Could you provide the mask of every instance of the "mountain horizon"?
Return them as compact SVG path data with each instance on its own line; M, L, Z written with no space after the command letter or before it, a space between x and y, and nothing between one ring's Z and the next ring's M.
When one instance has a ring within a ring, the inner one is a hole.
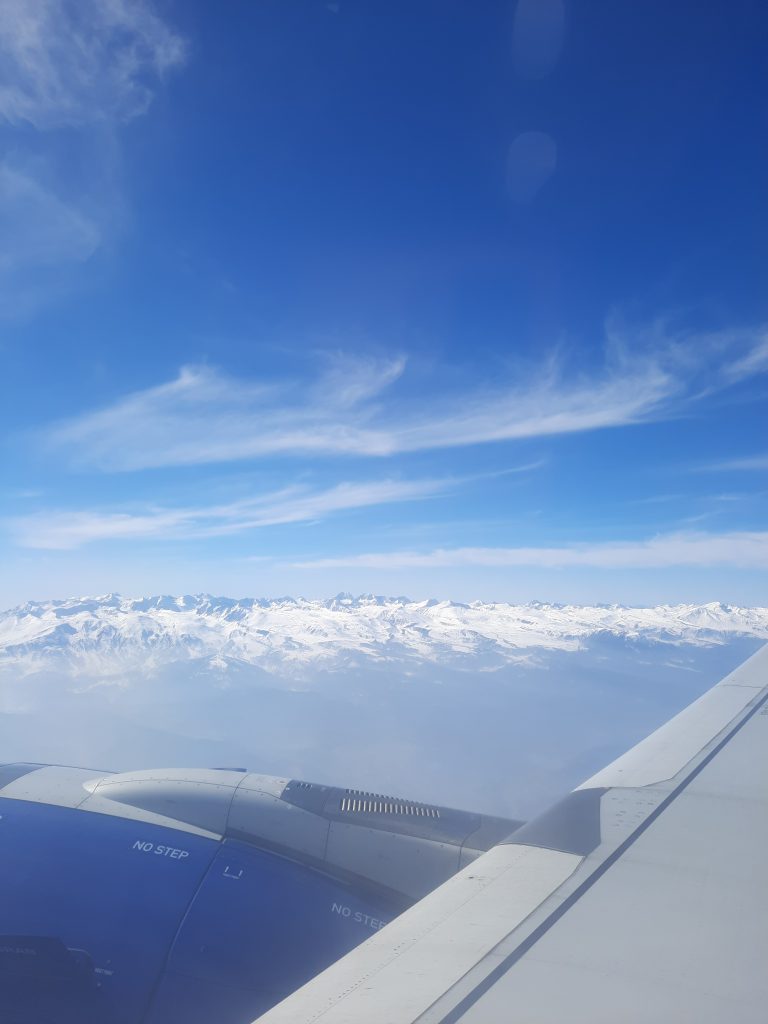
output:
M237 764L265 772L384 792L524 818L587 777L703 692L768 639L768 608L744 608L718 603L658 606L527 604L422 600L342 593L328 599L215 597L210 595L124 597L114 594L27 603L0 614L0 745L6 759L100 766L119 769Z
M21 668L28 659L92 660L80 670L88 674L108 671L108 666L92 661L95 656L140 662L143 656L183 659L217 658L262 667L279 676L349 668L351 659L400 663L416 661L489 671L519 661L523 651L578 650L599 635L635 642L708 645L736 638L768 639L768 608L747 608L719 603L643 606L546 603L464 602L342 593L322 601L293 596L233 598L206 594L127 597L112 594L28 603L0 613L0 664L14 662Z

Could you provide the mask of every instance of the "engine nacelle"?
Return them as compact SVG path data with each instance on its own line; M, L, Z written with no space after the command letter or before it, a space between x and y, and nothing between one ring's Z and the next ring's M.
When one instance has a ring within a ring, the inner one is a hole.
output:
M392 797L233 770L165 770L107 774L63 766L0 765L0 1021L26 1024L246 1024L380 928L475 857L513 832L521 823Z

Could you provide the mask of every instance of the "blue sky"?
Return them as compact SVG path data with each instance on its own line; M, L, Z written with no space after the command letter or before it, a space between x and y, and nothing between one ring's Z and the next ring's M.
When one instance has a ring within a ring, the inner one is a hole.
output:
M342 590L462 599L654 602L718 600L764 605L768 575L768 391L765 12L764 4L526 0L516 3L242 0L229 3L7 0L0 7L0 269L1 603L106 591L329 595Z

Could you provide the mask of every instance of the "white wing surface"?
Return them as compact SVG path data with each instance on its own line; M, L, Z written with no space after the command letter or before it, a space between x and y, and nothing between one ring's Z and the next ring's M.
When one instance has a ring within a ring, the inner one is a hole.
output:
M259 1024L514 1024L634 1024L764 1022L768 1019L768 649L764 648L707 694L552 808L485 854L341 960L261 1017Z

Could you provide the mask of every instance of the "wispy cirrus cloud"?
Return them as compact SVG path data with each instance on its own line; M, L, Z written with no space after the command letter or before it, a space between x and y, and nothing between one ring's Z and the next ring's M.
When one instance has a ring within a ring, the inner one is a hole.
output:
M47 433L47 447L70 455L76 463L113 471L236 461L276 455L345 455L386 456L399 453L590 430L636 422L650 414L676 388L655 368L635 375L574 384L557 383L550 377L503 389L478 389L439 400L400 403L396 398L382 405L373 379L364 395L337 380L337 394L323 382L275 385L235 380L206 367L186 367L169 383L127 396L107 408L55 426ZM377 383L383 389L395 379L391 362L383 361ZM359 375L353 363L352 377Z
M0 274L7 274L27 268L48 268L86 261L100 245L101 231L94 221L71 205L64 202L32 177L6 163L0 163Z
M55 426L46 434L47 447L71 455L76 463L108 470L126 470L235 461L267 455L299 453L385 453L392 447L387 433L370 424L367 401L395 379L402 360L384 360L377 364L350 360L346 377L335 364L329 377L309 382L246 381L233 378L207 367L186 367L170 382L129 395L104 409Z
M768 569L768 532L764 531L726 533L680 532L658 535L645 540L577 544L555 547L511 547L499 548L467 547L419 552L408 551L371 553L320 559L292 563L292 568L311 569L336 569L340 568L389 569L485 567L494 568L533 567L551 569L582 568L615 569L657 569L677 567L720 567Z
M0 315L11 318L25 314L68 290L102 244L106 226L105 218L89 207L91 201L58 194L56 174L47 169L43 175L38 161L21 161L16 153L13 158L0 160Z
M3 0L0 19L0 116L11 125L29 124L41 130L64 126L78 127L105 120L128 120L145 112L152 100L155 82L185 60L186 43L142 0Z
M607 317L606 334L609 344L619 351L628 352L638 347L646 351L662 354L666 364L673 369L676 375L684 377L692 395L706 395L750 379L768 371L768 325L762 324L708 330L688 329L679 326L671 316L661 315L644 324L626 324L616 312Z
M187 45L144 0L3 0L0 4L0 125L4 130L6 156L0 163L0 312L12 316L26 312L70 287L79 268L89 260L115 226L116 212L122 206L116 126L146 113L161 79L184 62ZM74 159L81 170L75 187L70 169Z
M752 373L762 372L762 361L750 358L763 342L762 331L735 332L729 345L720 337L674 339L663 346L631 345L625 337L611 336L603 365L573 373L554 356L532 370L441 392L432 380L417 396L403 396L396 386L406 369L405 358L367 359L338 357L329 369L315 377L280 381L235 379L207 366L184 367L172 381L127 395L107 407L52 426L45 435L46 446L78 464L113 471L225 462L279 455L358 455L379 457L403 453L598 430L675 416L706 393L700 378L730 382L728 371L734 365L752 365Z
M750 346L744 354L727 365L725 371L730 379L734 381L739 381L753 376L768 371L768 330L764 329L754 344Z
M30 548L59 550L74 549L92 542L112 540L163 539L189 539L219 537L275 525L314 521L339 512L387 504L427 499L446 492L457 483L451 480L384 480L339 484L324 490L296 486L229 503L169 508L151 507L129 512L94 509L43 512L9 519L6 523L18 545Z

